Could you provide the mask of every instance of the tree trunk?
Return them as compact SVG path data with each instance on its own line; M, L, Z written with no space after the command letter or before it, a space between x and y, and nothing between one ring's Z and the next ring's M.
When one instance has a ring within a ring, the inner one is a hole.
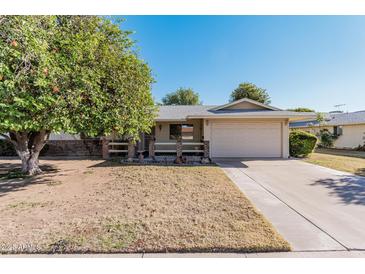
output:
M29 175L33 175L41 173L43 171L39 167L39 162L38 158L41 151L49 137L49 131L42 130L38 132L10 132L10 138L9 136L10 141L14 144L16 151L22 162L22 173Z
M42 173L42 171L39 166L39 152L32 154L29 158L27 164L27 168L26 172L28 175L32 175ZM42 147L43 149L43 146Z

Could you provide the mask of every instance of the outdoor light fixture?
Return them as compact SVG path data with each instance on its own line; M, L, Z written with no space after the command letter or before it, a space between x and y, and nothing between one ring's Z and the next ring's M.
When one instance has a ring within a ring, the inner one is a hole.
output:
M160 123L159 125L159 129L161 132L162 128L162 125Z

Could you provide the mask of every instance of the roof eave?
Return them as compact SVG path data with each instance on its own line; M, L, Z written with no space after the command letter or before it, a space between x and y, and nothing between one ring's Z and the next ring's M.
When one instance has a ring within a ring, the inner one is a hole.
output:
M320 127L325 127L342 126L352 126L361 125L365 125L365 122L359 122L357 123L335 123L327 124L325 123L313 125L309 125L295 126L291 126L291 128L303 128Z
M313 116L309 116L291 115L286 115L282 114L284 115L191 115L187 116L187 119L238 119L251 119L249 118L256 119L270 119L274 118L285 119L289 119L289 121L299 121L313 118Z
M155 122L184 122L188 120L186 119L170 119L166 118L160 119L161 118L157 118L156 117Z

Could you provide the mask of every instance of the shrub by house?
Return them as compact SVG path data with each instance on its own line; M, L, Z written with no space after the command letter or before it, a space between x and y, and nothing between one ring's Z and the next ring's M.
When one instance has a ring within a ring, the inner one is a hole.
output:
M316 145L318 140L316 136L307 132L298 130L295 130L290 132L289 139L289 147L290 155L294 157L305 157L311 153L314 149Z

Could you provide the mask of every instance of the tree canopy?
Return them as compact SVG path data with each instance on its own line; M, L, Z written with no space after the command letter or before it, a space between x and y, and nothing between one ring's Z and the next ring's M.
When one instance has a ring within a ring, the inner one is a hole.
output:
M303 107L298 107L296 108L288 109L288 111L301 112L315 112L315 110L309 108Z
M269 94L267 93L265 89L258 87L254 84L249 82L243 82L245 83L240 83L238 87L231 93L230 98L230 102L238 100L243 98L247 98L266 104L270 104L271 102Z
M38 156L51 131L74 133L82 132L90 136L114 132L136 140L141 131L148 132L153 123L155 109L151 93L152 78L150 68L137 55L133 50L134 43L129 37L130 33L120 29L118 24L114 24L105 18L94 16L0 16L0 132L14 144L23 164L23 171L40 170L37 166ZM33 167L29 167L31 161Z
M198 93L193 91L191 88L180 88L174 92L166 94L162 99L162 104L165 105L197 105L201 104Z

